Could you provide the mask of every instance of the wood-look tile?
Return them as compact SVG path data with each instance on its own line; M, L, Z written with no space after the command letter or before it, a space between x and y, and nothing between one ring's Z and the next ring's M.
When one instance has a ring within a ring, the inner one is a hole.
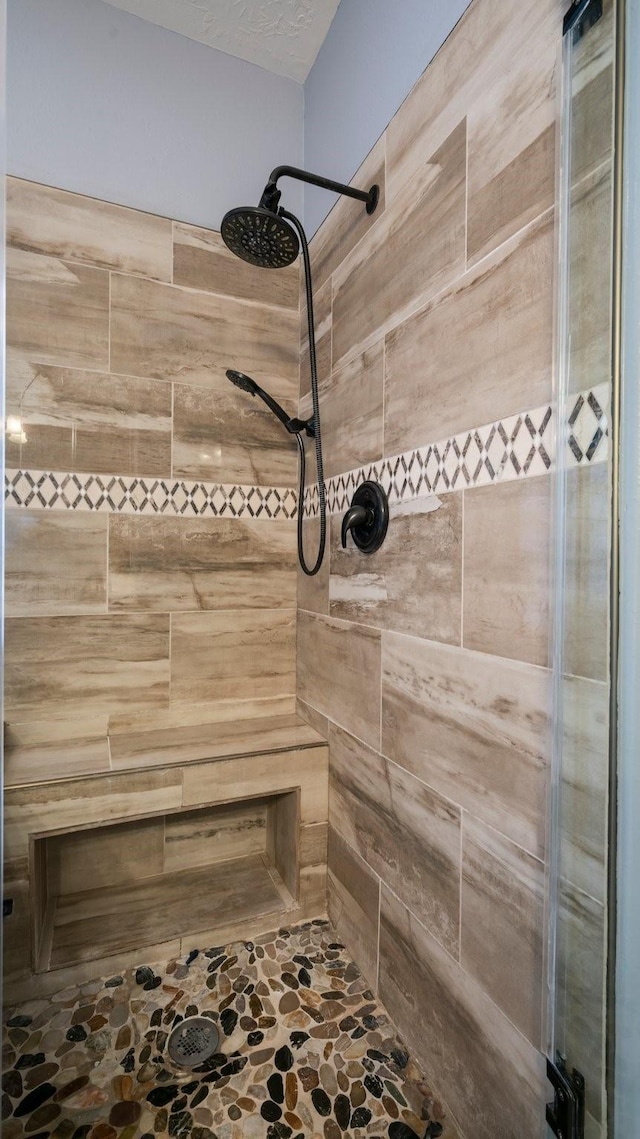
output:
M551 213L524 230L389 335L386 342L385 403L385 452L392 455L542 404L551 397L554 239Z
M552 485L547 475L464 491L464 545L463 644L468 648L545 666L549 658L549 542Z
M167 281L171 281L172 261L172 223L169 219L10 176L7 180L7 243L12 247L63 259Z
M277 398L294 400L298 394L298 313L294 310L277 309L277 320L272 308L209 293L199 292L112 273L111 294L111 368L115 373L174 380L227 393L230 385L224 372L230 367L253 377Z
M234 698L211 705L175 705L148 711L143 709L111 714L108 718L108 731L111 736L198 727L204 724L227 725L226 732L235 721L242 722L263 718L276 721L277 717L289 717L296 714L296 700L294 695L284 695L265 698L253 697L244 691Z
M331 518L331 573L329 591L331 616L459 645L461 632L462 569L462 494L449 494L439 498L432 496L392 506L387 539L375 554L364 557L348 536L346 550L341 547L341 515Z
M300 612L298 619L297 659L298 665L298 694L302 700L373 747L378 748L380 743L380 669L381 637L379 631L315 615Z
M183 806L207 805L212 803L238 801L300 789L300 822L302 826L328 822L328 747L314 747L263 755L245 755L228 760L220 760L214 763L187 766L182 773L183 787Z
M178 611L233 609L291 609L296 606L295 525L291 520L265 520L221 518L142 517L113 514L109 518L109 610Z
M171 475L171 386L152 381L39 364L24 354L9 350L7 358L7 414L19 422L7 424L7 463L16 467L50 470L128 475L167 476Z
M334 829L330 826L328 850L328 911L331 922L371 986L375 989L377 985L379 894L380 882L365 863Z
M578 888L603 904L606 898L607 816L609 750L609 684L570 676L564 676L562 683L562 703L563 737L560 823L561 827L561 875Z
M243 484L269 486L291 486L296 483L297 451L295 441L263 403L228 383L226 389L213 391L180 384L174 385L173 430L173 475L228 484ZM290 401L286 410L295 415L294 403Z
M93 368L107 371L109 358L109 273L103 270L17 249L8 249L7 257L6 306L7 346L25 351L35 361L48 364Z
M175 284L220 294L242 300L249 300L297 311L299 298L299 261L284 269L270 270L252 266L240 260L228 250L219 232L177 222L173 226L173 280Z
M564 668L566 673L598 680L607 680L609 668L609 644L608 635L609 601L608 583L610 560L610 476L608 463L599 463L594 466L577 468L568 472L566 497L565 632L564 642L565 652Z
M602 905L562 879L560 883L558 915L558 956L557 975L559 979L556 1006L556 1030L558 1039L586 1081L586 1107L597 1122L605 1119L604 1072L606 951L606 915Z
M312 270L314 322L317 372L319 386L324 387L331 382L332 352L332 284L330 278L320 288L316 287L315 274ZM300 357L300 398L310 395L311 381L308 330L308 319L303 279L301 283L300 333L301 352ZM300 415L310 414L300 410Z
M461 968L393 894L382 885L379 992L388 1012L428 1077L448 1105L463 1134L479 1139L535 1139L540 1135L540 1111L544 1112L544 1065L542 1055L514 1027L472 977ZM425 1025L437 1025L437 1031L425 1033Z
M210 809L182 812L175 815L169 815L163 820L164 826L163 871L170 873L202 867L211 867L221 861L265 852L266 846L266 806L264 801L246 804L230 804Z
M298 697L296 700L296 715L315 730L324 740L328 740L329 723L327 717L322 715L313 708Z
M309 576L303 572L299 564L297 572L297 604L299 609L328 615L329 611L329 578L331 551L330 521L328 520L324 557L318 573L314 576ZM320 528L319 518L314 517L303 520L303 548L307 566L312 567L315 563L319 550Z
M544 919L544 864L493 829L465 813L463 817L462 840L461 964L535 1047L542 1047L542 974Z
M331 726L329 736L330 758L330 815L332 826L431 932L453 957L458 957L459 944L461 811L457 806L435 793L401 768L385 759L335 726Z
M5 516L5 611L9 617L93 613L106 611L108 516L73 511L53 513L31 510L8 510Z
M340 266L333 279L333 360L334 366L358 347L385 332L418 305L444 288L464 269L465 249L465 218L466 124L463 120L427 162L430 177L422 192L409 194L392 208L388 207L366 241L362 241Z
M235 697L244 690L255 696L264 697L295 693L295 611L257 610L248 611L231 610L207 613L177 613L172 616L171 649L171 702L186 704L208 703Z
M545 783L549 748L548 731L549 679L546 670L516 662L429 642L400 634L384 632L382 640L382 752L437 791L497 829L536 856L543 857L545 836Z
M609 382L611 374L611 298L612 280L611 238L613 202L613 166L606 162L585 177L571 190L571 216L568 238L569 243L568 360L569 390L578 393L598 384Z
M371 215L367 214L364 204L342 197L338 198L330 213L313 238L310 246L314 287L319 289L357 244L379 221L384 212L386 192L385 151L385 139L384 134L370 151L352 180L351 184L360 189L368 190L374 183L379 186L380 195L376 211Z
M322 823L300 828L300 871L299 902L308 915L325 914L327 910L327 864L328 824Z
M122 615L9 618L6 624L6 671L5 706L7 719L21 721L81 717L138 708L163 707L169 703L169 619L167 615Z
M468 203L467 264L473 264L551 207L554 203L555 187L556 146L554 125L549 125L539 136L502 168L485 184L470 185Z
M50 897L91 890L147 879L162 872L164 855L164 817L157 817L76 832L48 838L46 856L48 893Z
M155 729L149 725L144 728L131 728L127 731L110 729L111 762L114 770L130 768L193 762L197 760L225 758L250 754L272 753L304 747L321 746L326 740L315 729L294 715L267 715L247 721L240 719L221 723L209 718L207 706L200 708L200 723L169 726L161 722Z
M99 716L90 720L78 719L57 721L53 720L19 723L5 723L4 742L4 779L6 787L17 786L109 772L110 760L106 716Z
M383 458L383 395L384 373L384 342L380 341L332 373L330 385L321 393L321 418L325 451L325 472L328 477Z

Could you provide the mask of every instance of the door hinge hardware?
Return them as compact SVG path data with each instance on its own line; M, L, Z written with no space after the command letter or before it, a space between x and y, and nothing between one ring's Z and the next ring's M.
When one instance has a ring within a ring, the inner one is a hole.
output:
M574 0L564 19L563 26L563 36L571 30L574 44L578 43L585 33L599 21L603 14L603 0Z
M555 1064L547 1058L547 1076L554 1090L554 1100L546 1105L546 1120L556 1139L585 1139L585 1081L581 1073L574 1068L571 1074L567 1071L564 1059L558 1053Z

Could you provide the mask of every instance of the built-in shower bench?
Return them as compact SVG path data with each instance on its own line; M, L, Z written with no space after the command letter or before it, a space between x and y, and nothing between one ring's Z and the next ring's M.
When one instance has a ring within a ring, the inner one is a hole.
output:
M59 775L51 763L53 752L64 745L13 741L7 749L8 783L5 799L5 844L8 891L14 910L4 921L6 980L17 1000L55 990L83 973L89 977L148 960L162 960L200 947L245 937L323 913L326 907L326 851L328 803L328 752L325 738L294 715L233 722L124 731L107 738L108 764L77 772L82 763L80 741L71 741L78 753Z

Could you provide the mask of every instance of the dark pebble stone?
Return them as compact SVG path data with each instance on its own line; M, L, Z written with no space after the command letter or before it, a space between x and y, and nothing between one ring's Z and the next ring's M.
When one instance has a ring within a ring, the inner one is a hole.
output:
M366 1034L366 1030L363 1026L358 1026L352 1034L352 1039L356 1040L361 1038Z
M209 973L215 972L221 966L225 959L224 955L213 958L207 967Z
M115 976L105 981L105 987L110 988L118 987L123 984L123 976Z
M24 1014L19 1014L8 1019L7 1024L8 1027L25 1028L29 1026L32 1022L32 1017Z
M252 983L251 983L246 986L245 991L246 996L250 996L254 991L256 986Z
M361 994L363 999L369 1002L375 1000L374 994L371 989L367 989Z
M23 1082L20 1073L16 1070L9 1070L2 1076L2 1089L10 1096L17 1099L21 1097L23 1093Z
M162 1009L159 1008L154 1010L151 1016L150 1022L151 1026L157 1027L161 1025L162 1017Z
M311 978L309 973L306 968L302 967L298 972L298 979L301 985L306 988L311 988Z
M259 1028L263 1029L267 1029L273 1027L276 1023L275 1017L265 1016L267 1015L263 1015L258 1018L258 1024Z
M367 1056L371 1059L380 1063L385 1063L389 1061L389 1056L375 1049L368 1049Z
M301 965L307 969L311 969L314 965L307 955L297 954L293 958L294 962Z
M153 1088L147 1095L147 1101L156 1107L163 1107L174 1100L179 1095L178 1088L174 1085L170 1085Z
M329 1116L331 1112L331 1101L325 1091L321 1088L314 1088L311 1093L312 1101L315 1109L320 1116L325 1117Z
M192 1099L190 1105L191 1109L195 1108L205 1099L209 1093L209 1089L203 1084L195 1094Z
M241 1109L234 1104L229 1106L228 1111L229 1118L234 1121L236 1121L242 1117L242 1113Z
M282 1076L277 1072L271 1074L267 1080L267 1089L272 1100L281 1105L284 1103L284 1086Z
M224 946L217 946L211 947L205 951L204 956L210 958L214 958L222 954L224 957Z
M361 1062L368 1072L373 1072L375 1069L375 1065L373 1061L368 1057L363 1057Z
M32 1090L19 1103L14 1112L15 1117L21 1117L32 1114L33 1112L55 1094L55 1087L51 1084L45 1082Z
M405 1069L409 1061L409 1054L405 1051L401 1049L392 1049L391 1053L391 1057L398 1068Z
M381 1099L384 1089L384 1085L378 1076L369 1073L364 1079L364 1085L373 1096L377 1099Z
M192 949L189 953L186 959L185 963L188 967L198 956L200 952L196 949Z
M139 1139L154 1139L153 1133L148 1133L148 1132L139 1137L141 1138Z
M186 1007L185 1013L186 1017L194 1017L199 1015L198 1008L195 1004L191 1004Z
M220 1075L223 1077L231 1077L240 1073L246 1065L248 1061L248 1056L236 1058L225 1064L220 1070Z
M72 1139L86 1139L86 1137L92 1128L93 1124L84 1124L77 1127L73 1134Z
M154 1131L158 1134L165 1132L168 1124L168 1113L164 1107L157 1112L154 1124Z
M122 1100L113 1105L109 1114L108 1121L113 1127L119 1128L131 1125L136 1123L141 1113L141 1107L138 1101L132 1100L126 1101Z
M319 1081L318 1073L312 1068L308 1066L304 1066L299 1069L298 1074L300 1080L304 1091L307 1092L318 1087Z
M54 1098L56 1102L61 1102L73 1095L82 1088L89 1082L89 1077L86 1075L75 1077L75 1078L61 1087L56 1093Z
M182 1095L174 1101L170 1109L173 1114L179 1111L183 1111L187 1105L187 1095Z
M120 1065L123 1069L125 1073L130 1073L134 1070L135 1064L134 1050L132 1046L128 1051L120 1062Z
M351 1120L351 1129L365 1127L371 1121L372 1115L371 1111L365 1107L358 1107L353 1113Z
M140 1053L139 1060L140 1065L144 1064L150 1058L151 1054L151 1045L147 1043L142 1049Z
M428 1126L425 1135L425 1139L438 1139L443 1133L443 1125L436 1121L431 1121Z
M389 1127L389 1139L419 1139L415 1132L406 1124L403 1122L397 1121L391 1123Z
M320 994L322 1000L327 1000L334 1001L340 998L342 994L336 990L331 990L329 991L325 991Z
M379 1021L377 1017L373 1015L367 1015L363 1017L363 1025L369 1030L374 1030L378 1027Z
M253 1017L247 1015L243 1015L240 1019L240 1026L243 1031L250 1032L257 1028L257 1023Z
M175 1137L188 1135L191 1131L193 1118L188 1111L183 1111L174 1115L170 1116L168 1126L169 1135Z
M284 971L281 978L283 983L292 989L299 989L299 982L296 976L289 972Z
M221 1014L220 1018L220 1022L225 1035L227 1036L231 1036L238 1022L238 1015L236 1011L230 1008L226 1008Z
M339 1022L339 1026L340 1030L344 1032L348 1032L357 1027L358 1027L357 1022L354 1017L349 1015L344 1018Z
M261 1044L264 1039L264 1034L260 1031L253 1031L248 1034L247 1043L252 1047Z
M66 1034L67 1041L80 1042L86 1040L88 1034L83 1025L77 1024L79 1025L74 1025L69 1028Z
M212 974L206 978L206 985L209 990L214 990L216 985L216 977Z
M340 951L344 949L346 947L341 943L334 942L329 944L328 948L332 950L336 950Z
M154 990L160 986L162 982L162 978L159 976L155 976L142 986L145 991L150 991Z
M185 1096L191 1095L194 1092L200 1087L199 1081L194 1080L182 1086L182 1091Z
M139 985L145 985L149 982L154 980L155 975L152 969L148 966L141 966L136 969L135 976L135 982Z
M310 1038L308 1033L300 1031L291 1032L290 1040L293 1048L298 1049Z
M261 1116L268 1122L276 1122L282 1117L282 1110L279 1105L272 1101L269 1100L262 1103L260 1109Z
M3 1091L1 1099L1 1108L0 1115L3 1120L7 1119L13 1114L13 1105L8 1095Z
M281 1121L271 1124L267 1130L267 1139L290 1139L292 1132L291 1128Z
M293 1055L289 1047L285 1045L276 1051L274 1059L276 1068L281 1072L287 1072L293 1066L294 1060Z
M250 952L254 950L255 949L255 945L256 944L251 941L245 941L244 944L245 948Z
M346 1131L348 1129L351 1116L351 1107L350 1102L347 1096L343 1094L339 1094L335 1100L334 1111L336 1119L342 1131Z
M20 1056L16 1067L18 1071L23 1071L25 1067L38 1067L39 1064L44 1064L44 1052L25 1052L24 1056Z
M316 1009L311 1006L303 1005L302 1010L313 1020L317 1023L320 1024L324 1022L324 1018L320 1012Z

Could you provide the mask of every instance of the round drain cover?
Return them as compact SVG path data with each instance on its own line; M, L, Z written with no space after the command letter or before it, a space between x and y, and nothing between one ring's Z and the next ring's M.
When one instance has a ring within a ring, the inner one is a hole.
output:
M167 1050L170 1057L175 1063L182 1067L195 1067L207 1060L218 1050L219 1038L219 1032L216 1026L209 1018L194 1016L181 1021L171 1032L167 1044Z

